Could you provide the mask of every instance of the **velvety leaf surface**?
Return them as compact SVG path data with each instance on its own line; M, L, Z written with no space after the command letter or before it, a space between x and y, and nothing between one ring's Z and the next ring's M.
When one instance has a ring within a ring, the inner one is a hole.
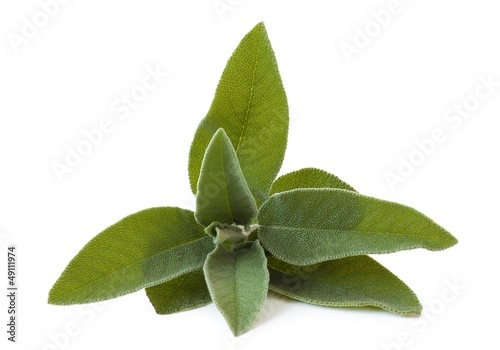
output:
M265 253L258 241L246 244L232 252L219 245L213 252L208 255L204 268L205 276L211 297L215 304L226 320L230 328L235 336L241 335L249 330L255 321L265 301L268 289L269 275Z
M183 274L202 268L206 255L214 249L213 239L205 234L202 226L196 223L192 212L174 207L161 207L144 210L128 216L100 233L87 243L77 255L73 258L54 285L49 294L49 304L77 304L94 302L113 298L173 279Z
M298 189L273 195L260 209L258 220L260 226L258 236L263 246L279 259L294 265L309 265L324 261L355 255L389 253L397 251L418 248L423 248L433 251L445 249L457 243L457 239L429 218L412 208L399 204L361 195L355 192L339 189Z
M240 168L236 154L231 142L225 133L223 129L219 129L214 135L206 150L202 165L198 183L198 188L196 196L196 208L195 217L198 223L208 226L214 222L219 222L229 224L247 225L251 223L255 218L257 214L257 209L255 201L248 187Z
M152 287L146 288L147 295L155 310L159 314L170 314L195 308L211 303L211 300L202 269L200 269L180 276L171 280Z
M335 188L344 189L352 191L355 191L355 189L334 175L323 170L315 168L304 168L284 175L275 180L270 190L270 195L295 189L302 188Z
M309 266L294 266L281 261L273 257L268 257L268 263L270 274L270 289L287 296L308 303L325 306L374 306L401 315L419 315L422 307L413 291L397 277L380 264L370 257L364 255L343 258L324 262Z
M244 175L258 206L267 198L269 189L281 166L286 148L288 129L288 104L275 57L264 24L260 23L251 30L242 40L230 58L220 80L211 106L206 116L201 122L196 131L189 155L189 177L192 190L196 194L198 179L205 150L215 132L221 127L225 130L235 149Z

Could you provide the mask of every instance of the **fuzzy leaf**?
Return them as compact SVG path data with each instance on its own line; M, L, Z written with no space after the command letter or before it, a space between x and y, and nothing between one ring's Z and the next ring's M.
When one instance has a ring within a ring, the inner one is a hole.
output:
M446 249L457 243L456 238L423 214L412 208L399 204L361 195L355 192L339 189L298 189L273 195L260 209L258 220L260 226L258 236L263 246L279 259L294 265L310 265L323 261L358 255L388 253L417 248L423 248L433 251Z
M192 212L174 207L161 207L144 210L126 217L97 235L83 247L81 251L72 259L49 293L49 303L59 305L88 303L110 299L134 292L146 287L156 285L201 268L208 253L214 249L213 239L205 234L202 226L196 223Z
M234 251L229 251L219 245L213 252L208 255L204 268L204 272L211 297L215 304L226 320L230 328L235 336L241 335L249 330L255 321L265 301L268 289L269 275L264 249L260 246L259 241L245 244Z
M214 135L206 150L198 183L198 188L196 196L196 208L195 217L198 223L208 226L214 222L220 222L230 224L246 225L252 223L257 214L257 209L255 201L248 187L240 168L236 154L231 142L225 133L223 129L219 129Z
M299 188L335 188L344 189L352 191L357 191L352 187L343 181L336 176L323 170L315 168L304 168L284 175L275 180L270 191L270 195L281 192L283 192Z
M170 314L195 308L211 303L211 300L202 269L200 269L180 276L171 280L152 287L146 288L146 292L149 299L158 314Z
M219 128L223 128L234 146L245 178L258 206L268 197L269 189L280 169L286 148L288 129L288 108L287 101L275 58L264 24L260 23L251 30L242 40L230 58L220 80L211 106L206 116L201 122L196 131L189 155L189 177L192 190L196 194L199 175L205 150L213 136Z
M374 306L401 315L419 315L422 309L421 305L413 291L396 276L376 261L370 257L365 255L349 257L325 262L309 266L292 266L273 257L268 257L268 263L270 274L270 283L269 288L286 296L308 303L325 306Z

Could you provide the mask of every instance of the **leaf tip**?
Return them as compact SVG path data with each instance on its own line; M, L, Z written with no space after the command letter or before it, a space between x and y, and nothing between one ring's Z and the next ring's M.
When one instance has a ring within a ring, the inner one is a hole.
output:
M228 137L226 132L225 132L224 128L221 127L217 129L217 130L214 134L212 138L213 140L217 140L217 141L225 139L229 140L229 137Z
M459 240L454 236L450 234L451 236L451 243L450 247L455 245L459 243Z
M49 293L47 300L47 303L53 305L57 305L56 301L55 301L50 292Z
M434 251L444 250L450 248L454 246L459 242L457 238L447 231L446 232L446 236L442 241L440 246L434 249L428 249L431 250L436 250Z
M238 337L246 333L251 330L251 325L249 326L244 327L241 325L237 324L231 325L233 324L228 324L233 335L233 336Z
M255 27L256 28L264 29L264 30L266 29L264 21L262 21L258 23Z
M54 285L49 292L47 301L49 305L65 306L69 305L82 304L86 302L80 300L74 296L66 290L64 288L58 281Z
M56 282L49 291L47 300L48 304L56 305L60 304L57 302L58 298L56 296L57 286L57 282Z
M423 310L423 307L420 301L416 295L415 296L415 305L413 309L408 312L408 316L415 317L420 317Z
M253 27L251 31L247 34L250 36L256 35L261 38L265 38L263 39L266 40L268 39L267 30L265 25L263 21L261 21Z
M63 299L64 298L61 298L57 290L56 286L54 286L49 292L47 302L51 305L66 305L69 303L65 303Z

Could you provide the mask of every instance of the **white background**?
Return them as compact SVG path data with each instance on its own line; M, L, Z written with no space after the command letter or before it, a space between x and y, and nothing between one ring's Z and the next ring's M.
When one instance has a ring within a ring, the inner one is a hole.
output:
M32 37L15 46L11 38L22 35L23 16L30 21L42 10L37 0L1 2L0 85L0 263L6 264L7 244L17 245L19 274L19 343L6 342L5 326L1 327L1 348L34 350L107 348L246 349L260 348L315 349L384 349L383 344L393 343L388 349L498 348L498 223L500 169L498 165L500 86L460 125L442 119L445 111L468 98L471 103L480 77L500 81L500 29L498 2L491 0L457 1L401 0L398 12L378 34L371 12L387 9L390 1L306 1L222 0L233 9L219 17L211 1L109 0L68 1ZM130 213L153 206L194 207L187 176L187 156L193 133L208 108L224 65L241 38L259 21L264 21L274 48L289 101L291 116L289 143L282 173L312 165L336 174L363 193L413 206L434 219L457 237L461 243L451 249L435 253L421 250L376 257L413 288L427 312L418 321L370 309L345 309L325 308L271 298L253 331L238 339L232 337L223 319L213 305L170 316L156 316L143 291L107 302L104 306L60 307L46 304L48 291L68 262L87 241L104 228ZM96 128L104 117L112 119L114 130L60 182L52 169L53 162L64 162L68 147L75 147L84 138L83 131ZM171 74L123 121L109 107L122 93L128 94L147 74L146 68L158 66ZM443 129L447 138L422 160L414 155L421 164L392 191L385 178L386 171L396 173L402 156L406 159L417 149L415 141L429 138L436 127ZM353 45L358 28L364 32L366 24L371 32L369 42L348 60L341 50L342 43ZM6 301L3 297L0 318L2 325L7 322ZM5 265L0 268L0 285L7 285ZM451 282L466 288L453 293L448 286ZM74 328L69 337L60 335L67 328Z

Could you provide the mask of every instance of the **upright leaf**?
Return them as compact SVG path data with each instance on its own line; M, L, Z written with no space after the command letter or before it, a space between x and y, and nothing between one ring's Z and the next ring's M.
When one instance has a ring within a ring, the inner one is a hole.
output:
M49 293L49 303L58 305L89 303L113 298L173 279L181 275L202 268L206 255L214 249L213 239L205 234L202 226L196 223L192 212L174 207L160 207L141 211L125 218L103 231L86 244L82 249L70 262Z
M247 225L253 221L257 214L257 207L243 175L234 149L223 129L219 129L214 135L206 150L198 183L198 190L196 196L196 207L195 218L201 225L208 226L214 222L219 222L229 224Z
M323 170L315 168L304 168L299 170L288 173L276 179L272 185L270 191L270 195L295 189L302 188L335 188L344 189L352 191L356 190L336 176Z
M243 173L259 207L267 197L269 189L281 166L286 148L288 129L288 108L287 101L275 58L264 24L260 23L245 36L230 58L220 80L210 109L196 131L191 147L189 159L189 177L192 190L196 194L198 179L205 150L215 132L220 128L224 129L235 148Z
M200 269L182 275L178 277L158 285L146 288L146 292L149 299L158 314L170 314L199 307L210 303L211 300L202 269Z
M418 248L424 248L434 251L448 248L457 243L456 238L423 214L410 207L361 195L355 192L338 189L298 189L273 195L260 209L258 220L260 226L258 236L263 246L279 259L294 265L309 265L328 260L357 255L389 253L397 251Z
M268 257L268 263L270 274L270 289L287 296L308 303L325 306L374 306L401 315L416 315L420 314L422 307L413 291L396 276L373 259L364 255L343 258L302 267L290 265L273 257Z
M268 289L269 275L267 268L267 262L264 251L258 240L244 245L234 251L229 251L219 245L213 252L208 255L204 268L204 272L211 297L213 301L226 320L230 328L235 336L241 335L249 330L255 321L265 301Z

